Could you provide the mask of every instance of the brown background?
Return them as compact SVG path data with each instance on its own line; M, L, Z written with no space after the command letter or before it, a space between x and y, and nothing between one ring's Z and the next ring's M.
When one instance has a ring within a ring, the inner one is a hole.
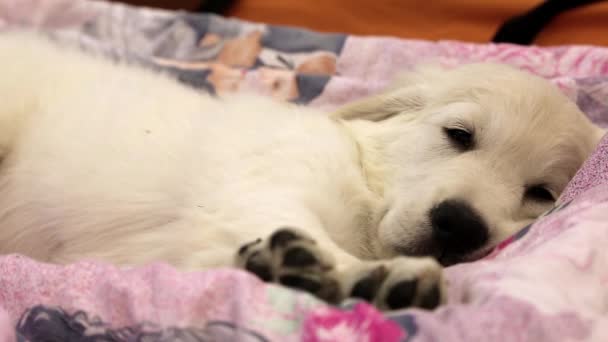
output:
M329 31L369 35L384 35L435 40L442 39L451 39L478 42L486 42L490 40L498 26L509 17L523 12L541 2L532 0L238 0L228 15L244 19L275 24L295 25L321 31ZM535 43L539 45L582 44L608 45L608 1L569 11L560 16L543 31ZM134 4L176 9L197 9L200 0L122 0Z

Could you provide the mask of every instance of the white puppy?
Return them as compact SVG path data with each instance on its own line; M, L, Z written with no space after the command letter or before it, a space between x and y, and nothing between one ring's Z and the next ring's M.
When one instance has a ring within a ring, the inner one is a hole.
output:
M181 268L196 269L235 265L246 268L264 279L307 290L334 303L348 296L363 297L384 310L412 305L433 308L445 299L440 265L427 256L432 256L444 265L474 259L551 207L556 198L603 134L565 97L547 81L501 65L469 65L450 71L429 69L410 74L383 93L344 108L332 117L314 110L251 96L237 96L218 100L184 86L169 77L134 66L120 65L25 34L0 34L0 152L3 159L0 171L0 253L21 253L44 261L64 263L92 257L127 266L161 260Z

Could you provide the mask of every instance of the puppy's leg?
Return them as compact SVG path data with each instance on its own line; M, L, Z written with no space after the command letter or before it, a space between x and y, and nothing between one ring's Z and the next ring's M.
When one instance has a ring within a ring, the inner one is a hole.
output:
M24 122L32 113L46 108L43 97L53 96L59 92L61 82L56 80L62 80L73 67L73 63L62 60L57 48L52 46L50 42L32 33L20 32L0 32L0 66L2 70L0 80L0 159L4 158L13 145L14 141L19 134Z
M446 291L441 266L430 258L399 257L391 260L379 261L360 261L346 255L337 246L327 249L327 243L319 243L301 231L290 228L283 228L278 230L265 240L259 239L244 245L237 252L236 265L253 273L262 279L309 292L330 303L337 303L349 297L354 297L366 300L382 310L398 309L413 306L432 309L446 301ZM334 255L328 253L329 250L335 251ZM336 265L335 259L342 261Z

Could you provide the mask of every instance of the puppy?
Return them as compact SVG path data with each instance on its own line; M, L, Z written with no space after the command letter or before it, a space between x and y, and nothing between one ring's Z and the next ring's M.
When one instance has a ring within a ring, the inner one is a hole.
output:
M604 133L590 123L577 107L546 81L505 66L485 64L469 65L449 71L423 69L406 75L386 91L343 108L333 115L260 97L238 95L218 100L180 84L171 77L131 65L118 64L23 33L0 34L0 157L0 253L21 253L42 261L61 263L94 258L125 266L163 260L183 269L202 269L221 266L238 266L254 273L264 280L302 289L333 303L350 296L364 298L384 310L415 306L432 309L446 300L441 266L475 259L548 209Z

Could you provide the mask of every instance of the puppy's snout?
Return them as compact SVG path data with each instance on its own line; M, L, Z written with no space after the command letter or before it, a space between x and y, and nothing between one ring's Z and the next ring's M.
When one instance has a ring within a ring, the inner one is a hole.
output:
M433 237L435 241L441 249L444 255L461 256L471 252L482 246L488 239L488 228L481 216L469 205L465 201L452 199L441 202L430 210L429 215L432 227Z

